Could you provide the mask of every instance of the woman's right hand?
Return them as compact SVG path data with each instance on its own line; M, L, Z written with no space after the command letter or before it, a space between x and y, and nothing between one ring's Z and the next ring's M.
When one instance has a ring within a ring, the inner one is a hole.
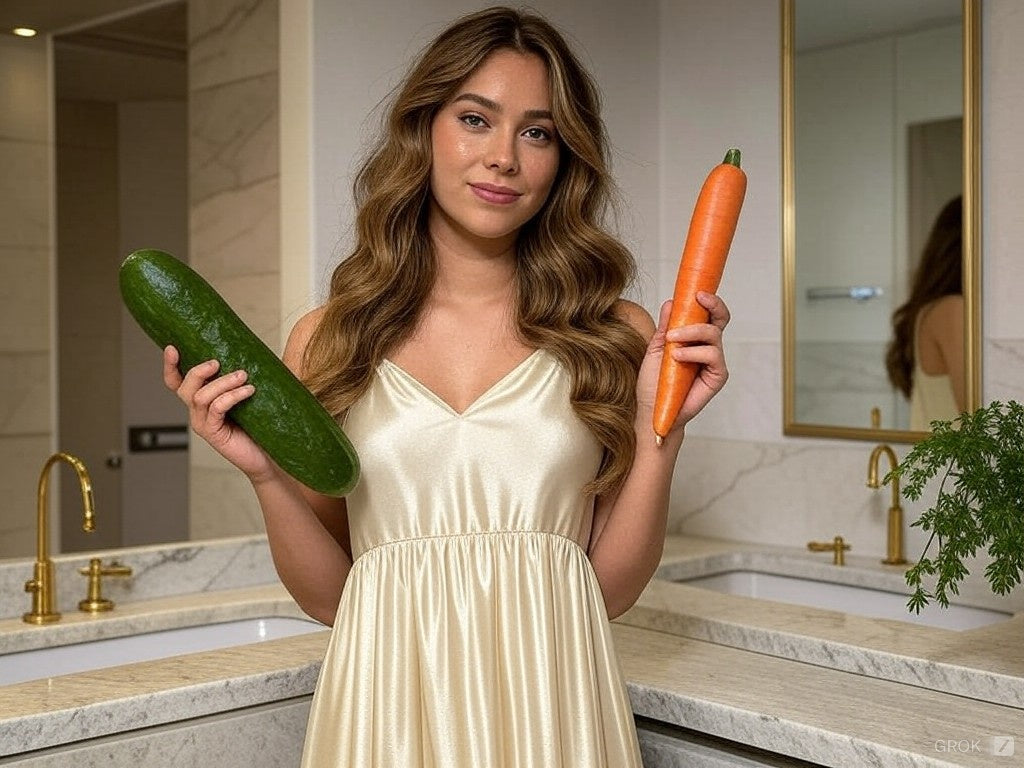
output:
M237 371L216 377L220 363L216 360L210 360L193 367L182 376L178 368L179 354L174 346L166 346L163 355L163 376L165 384L188 406L191 428L220 454L254 481L271 476L275 471L275 466L270 458L245 431L226 417L227 412L235 405L250 397L255 391L254 387L246 382L246 372Z

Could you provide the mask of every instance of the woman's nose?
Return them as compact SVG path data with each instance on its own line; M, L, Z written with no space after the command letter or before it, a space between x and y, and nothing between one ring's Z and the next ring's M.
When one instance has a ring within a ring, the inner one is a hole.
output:
M487 166L504 174L516 173L518 167L514 136L506 136L502 131L495 131L488 147L486 161Z

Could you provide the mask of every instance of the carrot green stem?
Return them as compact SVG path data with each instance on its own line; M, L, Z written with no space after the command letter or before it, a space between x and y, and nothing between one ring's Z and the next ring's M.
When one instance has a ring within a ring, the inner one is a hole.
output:
M723 163L733 165L740 168L740 160L741 154L739 149L735 148L730 148L726 154Z

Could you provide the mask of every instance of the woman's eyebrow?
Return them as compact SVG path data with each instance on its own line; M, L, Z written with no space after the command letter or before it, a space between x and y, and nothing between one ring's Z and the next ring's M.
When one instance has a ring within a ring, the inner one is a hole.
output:
M470 92L466 92L456 97L452 102L467 101L472 102L492 111L499 112L503 111L501 105L493 100L481 95ZM532 109L524 112L524 117L528 119L541 119L554 120L550 110Z

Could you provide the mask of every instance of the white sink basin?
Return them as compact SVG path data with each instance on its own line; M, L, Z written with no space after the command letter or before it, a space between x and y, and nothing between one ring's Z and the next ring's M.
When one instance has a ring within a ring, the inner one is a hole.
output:
M871 618L891 619L956 630L973 629L1010 618L1013 614L1002 611L951 604L945 609L933 602L924 608L919 615L907 610L908 595L869 587L849 585L792 576L785 576L749 570L734 571L675 580L679 583L723 593L757 598L843 612Z
M279 617L246 619L111 638L0 655L0 685L4 685L150 660L253 643L324 630L325 626L311 620Z

